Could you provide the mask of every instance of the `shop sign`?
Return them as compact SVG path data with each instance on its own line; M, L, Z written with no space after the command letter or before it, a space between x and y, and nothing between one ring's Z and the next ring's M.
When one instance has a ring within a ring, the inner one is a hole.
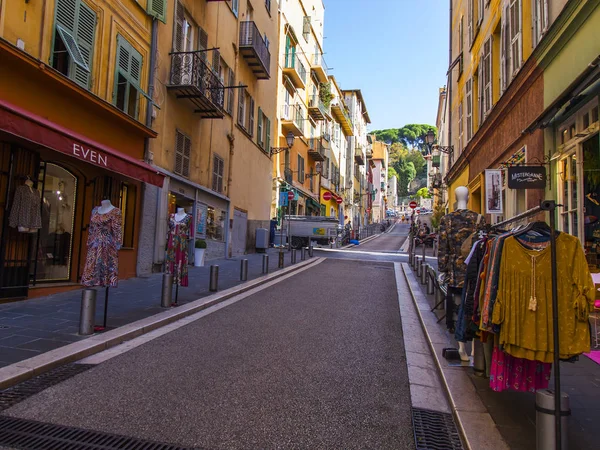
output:
M280 196L279 203L280 206L288 206L288 192L280 192Z
M72 151L73 155L76 157L100 166L108 167L108 155L98 152L98 151L87 148L82 145L73 142Z
M207 205L201 202L197 202L196 207L196 238L205 238L206 236L207 207Z
M489 169L485 171L485 178L486 212L488 214L503 214L502 189L502 170L494 169Z
M546 169L542 166L514 166L508 168L508 187L511 189L545 189L546 185Z

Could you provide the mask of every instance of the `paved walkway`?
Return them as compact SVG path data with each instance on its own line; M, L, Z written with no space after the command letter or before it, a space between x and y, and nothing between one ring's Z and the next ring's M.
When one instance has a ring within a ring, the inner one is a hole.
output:
M11 303L0 304L0 368L83 339L87 337L78 335L81 295L81 290L67 292ZM109 329L121 326L156 314L165 310L160 306L162 286L162 272L142 278L136 278L120 281L118 287L109 289L108 321L107 325ZM262 276L262 254L250 254L242 257L212 261L208 264L219 264L219 290L225 289L240 284L240 259L248 259L248 281ZM179 304L184 304L209 295L209 266L203 267L189 267L189 287L179 287ZM105 289L98 289L96 313L96 324L101 325L103 320ZM278 264L278 251L274 249L268 251L270 272L276 271ZM291 260L291 253L285 251L285 267L289 267ZM300 252L297 252L297 262L300 262Z

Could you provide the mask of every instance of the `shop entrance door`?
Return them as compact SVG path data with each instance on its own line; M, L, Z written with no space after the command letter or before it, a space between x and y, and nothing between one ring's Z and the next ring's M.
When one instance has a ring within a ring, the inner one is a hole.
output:
M9 226L9 221L16 189L29 180L33 183L32 189L37 190L36 182L40 165L39 155L28 150L20 148L13 144L0 143L0 298L27 298L30 281L35 277L32 271L33 250L37 246L38 232L25 232Z
M232 252L233 256L239 256L245 254L246 246L247 222L247 213L234 209L233 231L232 236Z

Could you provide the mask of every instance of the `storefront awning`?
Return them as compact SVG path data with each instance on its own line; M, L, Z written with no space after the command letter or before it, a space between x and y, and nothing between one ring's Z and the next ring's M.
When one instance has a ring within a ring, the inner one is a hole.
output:
M109 147L94 141L44 118L29 112L8 102L0 100L0 130L36 144L67 155L90 164L134 179L161 187L163 186L164 175L152 166Z

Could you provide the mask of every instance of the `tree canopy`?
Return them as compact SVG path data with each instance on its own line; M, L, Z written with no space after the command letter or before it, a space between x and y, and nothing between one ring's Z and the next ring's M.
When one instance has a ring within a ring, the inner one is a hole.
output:
M395 176L398 178L398 175L394 167L390 166L389 168L388 166L388 179L390 179Z
M380 130L373 132L378 140L383 141L389 144L402 143L406 148L416 150L425 150L425 135L431 130L437 135L437 130L435 126L424 124L408 124L401 128Z

